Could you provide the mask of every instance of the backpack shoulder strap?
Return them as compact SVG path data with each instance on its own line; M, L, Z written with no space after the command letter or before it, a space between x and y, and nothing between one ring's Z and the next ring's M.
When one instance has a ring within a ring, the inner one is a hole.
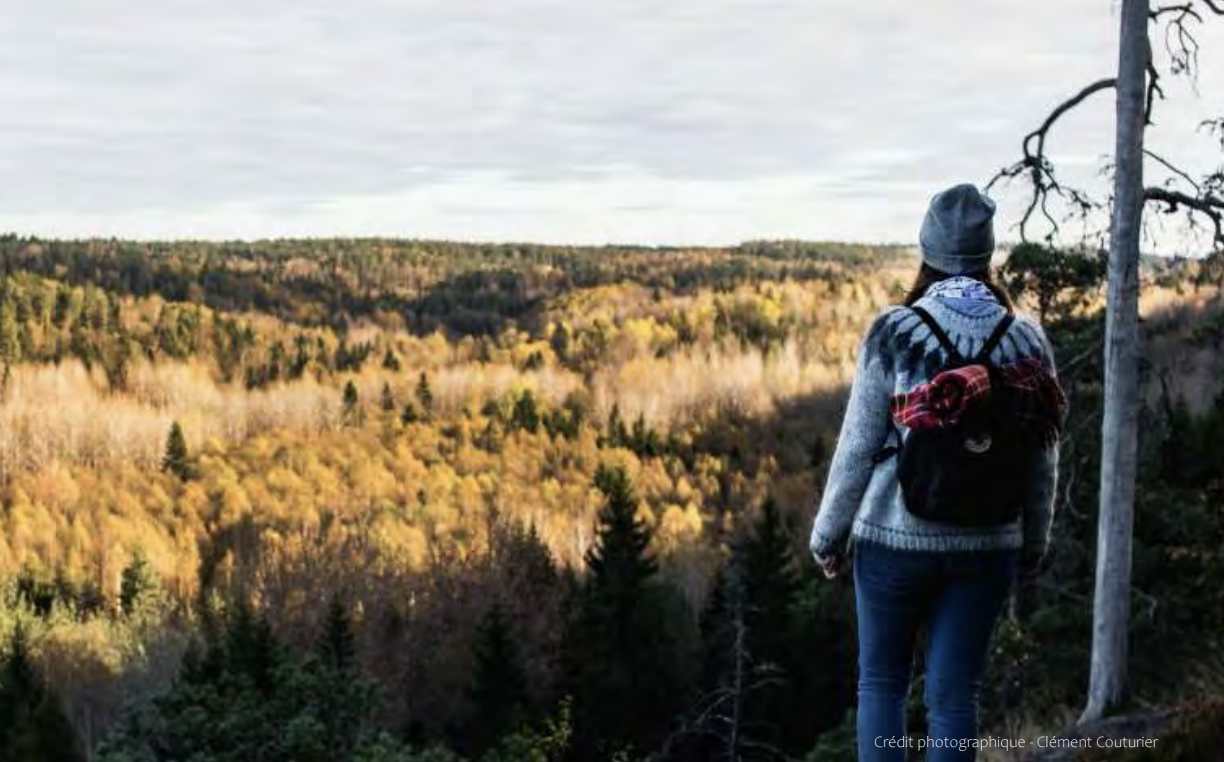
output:
M990 355L999 344L1011 326L1014 319L1013 315L1009 312L1000 320L976 356L975 363L988 364Z
M909 307L927 326L947 353L952 361L958 364L963 363L965 359L943 329L927 310L919 306Z

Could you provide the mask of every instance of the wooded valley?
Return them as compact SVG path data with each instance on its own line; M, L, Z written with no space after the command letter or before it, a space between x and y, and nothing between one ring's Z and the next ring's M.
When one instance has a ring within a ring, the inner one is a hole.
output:
M0 242L0 760L338 760L383 761L849 759L853 743L854 646L852 589L817 575L805 547L863 331L881 307L899 301L918 262L904 247L759 241L728 249L580 248L364 239L214 243L40 240L7 236ZM1224 552L1224 269L1219 261L1148 260L1143 271L1145 409L1135 535L1134 703L1193 705L1204 720L1184 730L1185 744L1223 743ZM1009 252L1001 282L1047 325L1071 400L1052 553L1035 592L1000 629L984 700L983 727L1014 736L1061 729L1087 682L1101 393L1102 259L1096 252L1056 252L1028 243Z

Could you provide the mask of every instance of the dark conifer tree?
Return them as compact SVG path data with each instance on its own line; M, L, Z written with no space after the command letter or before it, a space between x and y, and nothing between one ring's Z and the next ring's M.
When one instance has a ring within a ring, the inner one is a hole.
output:
M827 583L809 564L807 574L801 574L791 537L773 498L766 501L753 535L744 548L745 613L749 648L758 664L770 670L776 677L749 706L748 720L789 755L799 755L812 748L822 732L840 726L848 708L854 676L854 637L849 604L845 597L852 594L844 585Z
M162 470L170 473L184 481L191 479L194 474L194 469L189 456L186 441L180 424L176 421L172 423L168 437L162 462Z
M27 762L74 762L83 758L73 730L62 710L58 697L44 685L31 660L27 635L24 627L18 624L8 645L8 654L0 665L0 759Z
M534 396L530 390L525 390L518 397L515 403L511 419L511 429L525 430L531 433L537 433L540 423L540 417Z
M790 539L773 498L766 500L754 531L741 550L744 605L745 645L760 684L745 704L745 726L762 744L799 754L806 750L787 748L787 731L792 719L804 722L805 711L794 705L796 669L801 661L811 656L799 639L795 618L798 584L795 561Z
M394 372L399 372L401 369L401 364L399 359L395 353L391 348L388 348L384 356L382 365L384 369Z
M609 415L605 431L601 441L604 446L611 447L623 447L629 442L629 432L623 420L618 403L614 403Z
M528 695L527 679L519 650L509 623L500 606L494 605L485 616L479 627L473 649L473 670L469 696L472 706L472 713L469 733L470 751L480 754L486 751L505 735L518 729L526 718Z
M356 426L360 424L361 410L358 390L351 379L346 384L343 391L343 417L345 426Z
M702 694L708 723L697 730L703 735L698 756L728 755L745 760L769 760L801 755L810 750L822 730L839 725L845 713L851 654L846 651L848 624L836 621L839 614L826 594L812 600L806 596L790 538L775 501L767 500L756 525L736 546L703 615L703 677ZM822 580L820 590L828 592L829 585Z
M550 344L553 351L559 361L563 363L569 360L570 340L571 340L570 333L566 326L562 323L557 325L550 338Z
M741 558L737 555L719 570L701 619L702 647L701 672L701 688L698 700L690 712L692 725L685 738L679 758L685 760L730 759L746 759L745 751L754 743L745 733L745 706L758 681L746 642Z
M336 595L332 597L315 649L314 713L323 726L326 747L330 749L352 749L363 730L366 719L374 708L374 696L367 681L361 676L356 664L356 641L350 617L340 597Z
M271 691L276 671L282 660L281 648L265 618L253 614L249 606L240 604L230 620L225 635L224 651L222 655L224 671L234 678L247 681L256 689L266 694Z
M300 378L304 373L310 362L311 357L310 352L310 343L308 337L303 334L298 334L294 340L295 352L288 369L288 377L292 380Z
M428 377L423 370L420 374L416 390L416 397L426 419L431 416L434 410L434 397Z
M0 749L10 749L22 730L30 725L34 708L42 698L42 687L30 659L28 639L24 626L18 624L8 645L8 653L0 668Z
M385 412L393 412L396 408L396 403L389 382L385 382L383 387L380 400L380 407Z
M639 754L654 750L664 737L680 703L686 699L679 638L666 590L657 578L657 564L648 551L651 531L637 516L638 500L624 468L599 467L594 482L607 501L598 518L598 536L586 559L588 575L579 596L578 609L567 646L568 672L574 683L576 745L582 758L609 758L620 749L635 749Z
M319 661L325 668L338 672L345 672L353 670L355 666L356 650L355 638L349 616L339 596L335 595L331 599L316 646L316 654Z
M285 357L286 353L283 341L278 340L272 345L269 355L266 372L266 383L274 383L280 380L282 376L285 363Z
M138 609L140 601L147 593L155 589L158 584L156 576L149 564L143 551L137 550L131 561L122 571L120 585L120 606L124 614L130 616Z

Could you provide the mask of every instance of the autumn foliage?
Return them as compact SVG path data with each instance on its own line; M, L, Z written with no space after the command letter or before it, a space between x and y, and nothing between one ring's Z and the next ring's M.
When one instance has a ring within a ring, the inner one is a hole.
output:
M744 693L743 735L781 754L804 755L821 732L839 725L851 700L844 648L814 662L794 658L805 642L844 634L845 610L809 576L803 540L834 438L860 335L878 309L898 297L914 263L903 249L780 242L701 250L596 249L367 240L217 244L42 241L0 237L0 662L30 673L40 722L70 727L73 753L93 749L109 760L178 759L190 743L225 746L206 726L174 730L205 711L244 728L218 759L244 759L266 725L291 724L297 735L269 759L305 759L328 748L360 760L453 760L441 745L473 759L577 759L658 752L695 760L729 747L709 701L729 690L728 669L747 666L762 684ZM1200 309L1215 296L1174 293L1191 279L1178 276L1159 292L1168 304ZM811 723L781 707L797 700L829 716ZM727 646L735 627L744 627L752 658ZM346 728L335 724L337 697L346 697ZM1091 295L1075 301L1081 321L1091 314Z

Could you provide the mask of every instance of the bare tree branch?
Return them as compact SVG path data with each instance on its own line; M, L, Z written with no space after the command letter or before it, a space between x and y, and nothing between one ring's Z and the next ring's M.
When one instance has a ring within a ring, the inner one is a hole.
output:
M1195 190L1196 194L1201 194L1202 190L1201 185L1182 169L1174 165L1159 155L1150 150L1145 148L1144 153L1147 157L1157 162L1189 184Z
M1157 8L1149 12L1149 18L1154 21L1158 20L1163 15L1172 13L1183 14L1190 14L1201 20L1201 18L1191 3L1185 3L1176 5L1164 6Z
M1153 125L1152 116L1154 103L1157 98L1164 100L1165 95L1163 89L1160 85L1160 74L1155 64L1149 39L1148 45L1146 70L1147 74L1147 86L1145 98L1144 117L1145 125Z
M1224 248L1224 199L1209 192L1197 195L1191 195L1172 189L1156 187L1149 187L1144 190L1143 200L1165 205L1164 211L1171 214L1183 209L1193 215L1205 216L1214 227L1213 243Z
M1171 59L1171 70L1173 74L1187 74L1194 78L1197 74L1198 64L1199 41L1189 25L1191 21L1201 25L1203 18L1194 6L1187 4L1162 7L1149 14L1150 18L1158 24L1161 16L1168 13L1173 15L1164 28L1164 35L1165 48Z
M1224 117L1217 119L1208 119L1201 122L1198 129L1205 129L1210 133L1217 133L1220 140L1221 150L1224 150Z
M1008 181L1028 174L1032 190L1029 204L1018 225L1022 240L1026 235L1027 226L1034 213L1040 211L1051 227L1050 238L1058 231L1058 225L1048 206L1050 196L1058 196L1073 206L1082 214L1086 214L1098 205L1077 189L1067 188L1060 184L1055 176L1053 165L1045 154L1045 143L1050 131L1060 118L1096 93L1116 87L1116 78L1105 78L1092 83L1056 107L1037 128L1025 136L1022 142L1022 158L1010 166L1000 169L986 185L987 192L1000 180Z
M1105 78L1091 84L1072 97L1055 108L1038 129L1026 136L1024 143L1024 148L1026 155L1032 153L1029 148L1030 141L1035 139L1038 141L1036 154L1044 155L1044 142L1049 131L1052 127L1065 113L1078 105L1092 95L1102 90L1115 88L1117 83L1116 78Z
M999 170L985 186L988 192L998 183L1026 177L1031 196L1017 227L1022 240L1026 240L1033 216L1040 215L1049 226L1048 240L1059 233L1059 222L1052 207L1056 201L1071 207L1064 219L1084 217L1102 205L1082 191L1062 185L1046 152L1047 138L1054 125L1067 113L1099 91L1116 88L1116 78L1107 78L1093 82L1054 108L1038 127L1023 138L1021 159ZM1189 0L1156 7L1148 13L1149 22L1162 27L1166 51L1169 57L1168 73L1197 76L1199 42L1193 26L1203 23L1207 11L1224 17L1224 0ZM1166 213L1187 211L1193 227L1195 218L1208 220L1214 230L1213 241L1218 248L1224 248L1219 200L1224 194L1224 169L1204 175L1202 181L1196 181L1186 172L1152 151L1145 151L1146 156L1159 164L1192 190L1193 194L1170 187L1147 189L1144 200L1161 204ZM1155 102L1166 97L1161 82L1162 72L1157 66L1149 43L1147 53L1144 115L1146 124L1152 124ZM1202 126L1219 134L1224 149L1224 123L1223 119L1205 121Z

